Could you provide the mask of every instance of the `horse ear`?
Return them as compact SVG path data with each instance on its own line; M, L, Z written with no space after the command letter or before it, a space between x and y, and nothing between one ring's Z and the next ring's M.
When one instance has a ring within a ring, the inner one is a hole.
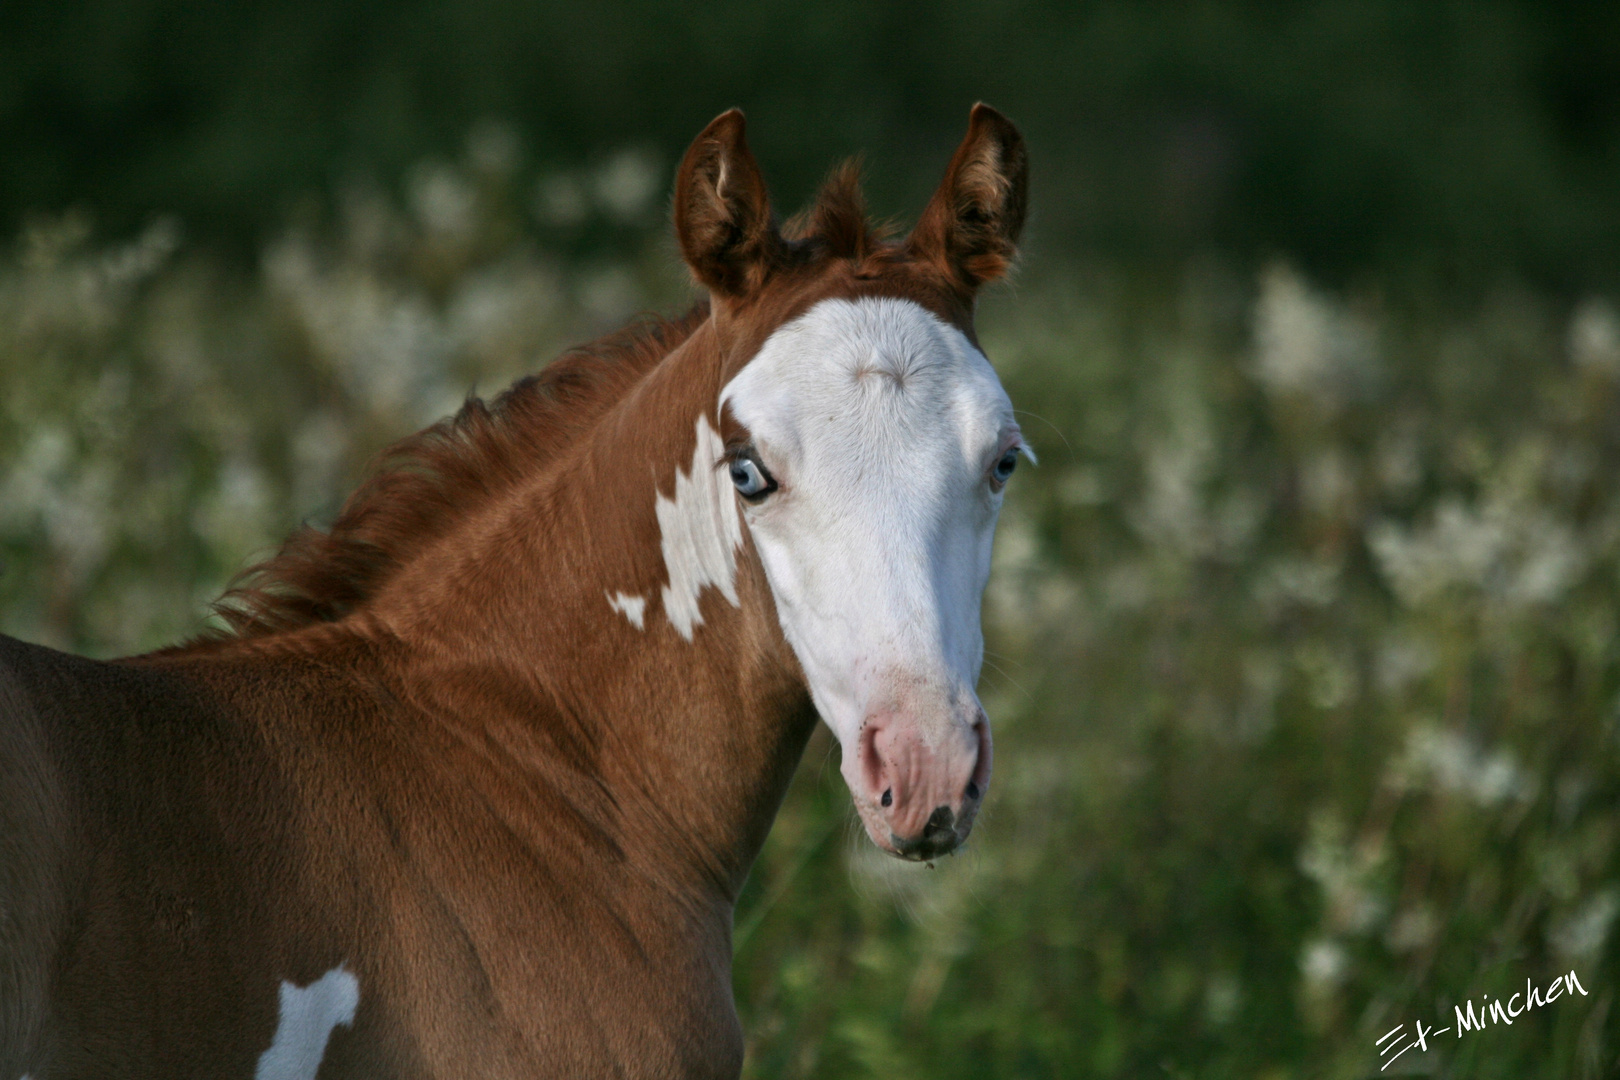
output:
M926 207L906 245L912 256L938 263L969 292L1003 275L1011 266L1026 213L1028 176L1026 148L1017 127L996 110L980 102L972 108L967 134L950 161L943 182Z
M744 137L745 122L741 110L733 109L714 119L695 139L683 159L677 176L673 219L683 256L698 281L715 293L737 298L757 289L785 246L770 210L768 193L757 163Z

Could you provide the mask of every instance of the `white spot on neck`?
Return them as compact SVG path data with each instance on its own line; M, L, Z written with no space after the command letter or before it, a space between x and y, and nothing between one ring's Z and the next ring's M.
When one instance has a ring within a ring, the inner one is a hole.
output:
M328 972L309 986L301 988L284 980L280 987L280 1019L272 1044L259 1058L254 1080L314 1080L324 1055L331 1033L335 1027L352 1025L359 1000L358 979L341 966Z
M637 630L644 630L644 612L647 598L639 595L630 595L621 591L606 593L610 607L615 611L623 614Z
M670 583L661 590L664 612L681 637L691 642L694 628L703 622L698 601L705 585L715 585L733 606L740 606L735 586L736 552L742 541L741 525L732 489L718 465L725 449L719 434L704 415L696 421L696 441L690 473L677 472L673 499L658 493L655 508L661 533L662 553Z

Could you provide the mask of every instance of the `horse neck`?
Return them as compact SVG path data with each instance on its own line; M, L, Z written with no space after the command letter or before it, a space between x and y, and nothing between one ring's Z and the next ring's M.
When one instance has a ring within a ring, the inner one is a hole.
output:
M596 812L621 845L675 878L711 885L728 904L734 899L767 832L815 721L801 674L780 630L768 582L744 530L735 553L735 575L696 593L698 622L682 628L661 527L672 513L720 529L724 500L736 499L722 472L707 506L674 505L703 486L694 473L717 465L710 450L701 448L700 416L713 426L725 366L708 322L636 383L574 447L525 484L455 529L411 565L371 609L406 650L418 697L470 724L544 726L556 753L529 757L525 766L538 773L585 772L611 795ZM533 733L514 732L515 744L534 745Z

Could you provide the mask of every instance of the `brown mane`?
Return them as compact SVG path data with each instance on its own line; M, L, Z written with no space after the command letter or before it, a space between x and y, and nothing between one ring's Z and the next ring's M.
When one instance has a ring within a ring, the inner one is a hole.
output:
M291 534L275 555L240 572L212 607L230 629L205 632L188 645L262 637L341 619L367 601L395 572L474 504L498 495L535 465L554 455L671 350L687 339L710 314L706 299L674 321L649 316L593 342L568 350L537 374L520 379L489 403L471 396L457 413L383 450L328 530L306 523ZM799 259L849 259L859 263L890 250L888 229L869 220L861 191L859 162L851 160L832 170L811 207L785 224L784 234Z
M673 348L686 340L709 315L705 300L676 320L646 317L597 341L570 349L538 373L519 380L489 403L471 396L457 413L391 446L376 457L368 477L348 499L328 530L306 524L296 530L273 556L239 573L213 607L230 629L204 634L195 644L231 638L261 637L340 619L366 601L406 562L471 507L500 493L539 463L551 458Z
M833 169L824 182L813 206L784 223L783 234L789 241L805 243L827 257L851 260L859 264L887 247L892 231L885 223L873 223L868 215L861 186L861 166L858 159L849 159Z
M183 648L234 639L263 637L340 619L367 601L396 571L470 507L503 491L536 463L546 461L709 317L706 299L674 321L649 315L596 341L568 350L536 375L522 378L489 403L471 396L456 414L392 445L377 456L365 481L347 500L329 530L306 524L297 529L273 556L240 572L212 607L230 629L207 631ZM832 169L812 205L783 225L784 256L795 264L841 258L859 265L905 256L902 248L891 243L892 229L869 218L862 193L860 162L854 158Z

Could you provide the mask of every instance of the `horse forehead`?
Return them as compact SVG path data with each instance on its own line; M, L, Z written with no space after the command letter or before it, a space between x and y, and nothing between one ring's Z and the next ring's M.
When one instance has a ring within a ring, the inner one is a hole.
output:
M818 445L855 439L883 441L945 438L950 442L982 436L981 429L1010 418L1010 406L988 362L961 331L912 301L882 296L853 299L825 299L774 332L722 393L722 399L754 434L788 441L797 451L814 453Z

